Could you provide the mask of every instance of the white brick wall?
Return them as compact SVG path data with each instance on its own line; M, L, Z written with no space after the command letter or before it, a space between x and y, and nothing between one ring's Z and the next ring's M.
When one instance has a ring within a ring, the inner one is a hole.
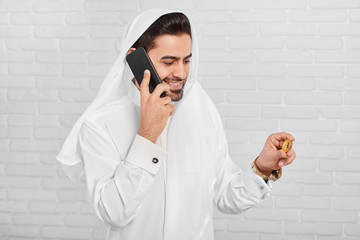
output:
M80 190L65 176L55 158L64 139L77 118L94 98L104 76L119 52L124 25L142 9L161 6L184 10L191 15L196 25L200 43L200 80L220 110L228 136L230 151L235 162L245 169L259 152L267 136L274 131L289 131L296 137L295 147L298 157L294 164L285 168L283 177L275 184L272 198L241 215L230 216L215 212L214 222L216 239L297 240L315 240L360 239L360 0L160 0L155 1L137 0L0 0L0 235L0 239L104 239L104 231L100 221L95 218L85 190Z

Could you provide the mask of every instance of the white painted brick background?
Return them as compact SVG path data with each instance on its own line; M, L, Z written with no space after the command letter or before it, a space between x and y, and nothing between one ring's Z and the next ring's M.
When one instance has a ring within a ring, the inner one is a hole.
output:
M105 234L102 224L95 218L85 190L79 190L63 173L55 157L74 122L95 96L103 78L119 52L122 33L127 22L142 10L152 7L166 7L183 10L191 16L195 23L200 40L200 80L220 110L228 136L231 155L242 168L246 168L260 151L266 138L271 132L288 131L296 137L295 148L298 156L295 163L285 168L283 177L274 185L273 197L241 215L230 216L215 212L216 240L244 239L249 240L315 240L360 239L360 0L156 0L0 0L0 235L0 239L104 239Z

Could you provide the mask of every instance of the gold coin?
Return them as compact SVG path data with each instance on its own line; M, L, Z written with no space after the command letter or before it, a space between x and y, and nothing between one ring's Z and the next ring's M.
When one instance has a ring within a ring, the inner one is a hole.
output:
M286 139L283 144L282 146L282 150L287 153L288 152L291 150L292 146L292 141L290 139Z

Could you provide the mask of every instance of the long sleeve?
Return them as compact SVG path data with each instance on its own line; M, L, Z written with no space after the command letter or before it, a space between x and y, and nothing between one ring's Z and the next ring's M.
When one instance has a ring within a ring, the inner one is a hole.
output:
M125 149L126 155L125 159L120 158L121 155L114 144L113 140L101 124L86 122L82 126L79 136L79 142L83 157L86 177L89 192L93 202L97 215L107 223L117 226L123 226L130 222L136 215L141 206L141 202L144 196L154 181L155 176L166 156L166 151L142 137L138 135L135 136L129 149Z
M267 197L271 189L270 181L267 185L263 179L255 174L251 168L249 168L243 172L239 167L234 164L229 155L225 133L221 131L217 153L219 163L219 170L216 177L214 201L220 211L224 213L228 213L232 214L239 213L257 204Z

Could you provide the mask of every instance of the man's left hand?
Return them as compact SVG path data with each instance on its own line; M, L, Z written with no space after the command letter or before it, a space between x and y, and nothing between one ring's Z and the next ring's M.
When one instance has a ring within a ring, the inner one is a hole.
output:
M296 152L292 149L287 153L282 150L282 145L286 139L290 139L291 141L295 141L295 138L289 133L282 132L280 133L275 133L270 135L266 141L264 147L262 151L256 160L256 164L259 170L265 175L270 176L273 170L277 170L284 166L291 164L294 160L296 156Z

